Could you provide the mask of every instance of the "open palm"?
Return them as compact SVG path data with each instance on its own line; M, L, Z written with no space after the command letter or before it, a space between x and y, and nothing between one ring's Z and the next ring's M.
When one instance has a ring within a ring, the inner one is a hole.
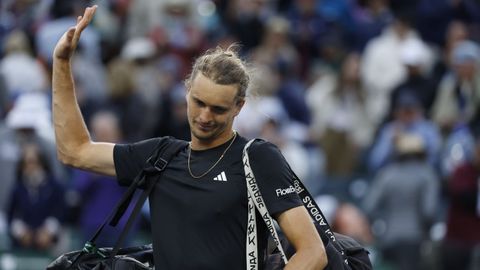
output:
M86 8L83 16L78 16L77 20L76 25L70 28L65 32L56 45L54 52L54 58L67 60L70 59L78 44L79 39L83 31L88 25L90 23L97 8L96 4L95 6L89 7Z

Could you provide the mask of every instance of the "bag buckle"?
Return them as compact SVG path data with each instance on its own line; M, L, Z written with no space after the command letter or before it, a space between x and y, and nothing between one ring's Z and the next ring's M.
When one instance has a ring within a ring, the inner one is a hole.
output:
M168 163L165 159L161 158L159 158L155 161L154 166L154 168L158 171L163 171L166 167Z
M154 157L150 157L147 161L147 162L150 166L144 169L147 173L152 173L159 172L163 171L166 167L168 163L165 159L161 158L157 158L154 163L153 161Z
M82 250L84 252L90 254L94 254L98 255L102 258L107 258L107 254L106 254L101 250L97 248L95 244L89 241L87 242L86 242Z

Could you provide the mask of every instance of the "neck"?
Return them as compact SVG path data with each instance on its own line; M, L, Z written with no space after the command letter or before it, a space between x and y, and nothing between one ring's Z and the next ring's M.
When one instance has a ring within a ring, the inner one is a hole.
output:
M216 138L207 140L203 140L198 138L193 134L191 134L192 139L190 143L190 146L192 150L205 150L216 147L223 144L232 139L236 136L236 131L232 130L226 132L220 136Z

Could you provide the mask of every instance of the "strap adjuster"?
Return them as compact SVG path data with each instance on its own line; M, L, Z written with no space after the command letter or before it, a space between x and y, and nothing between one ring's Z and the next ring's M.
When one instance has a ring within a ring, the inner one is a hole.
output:
M165 159L161 158L158 158L155 162L153 166L154 166L154 167L157 171L161 171L165 170L166 167L168 163Z
M143 169L147 173L152 173L164 171L167 166L168 162L165 159L161 158L157 158L153 163L154 155L147 160L147 164L151 165Z

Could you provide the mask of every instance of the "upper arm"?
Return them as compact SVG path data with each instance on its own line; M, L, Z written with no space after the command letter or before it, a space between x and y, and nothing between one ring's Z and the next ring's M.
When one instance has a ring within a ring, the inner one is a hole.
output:
M69 165L79 168L106 175L114 176L116 175L115 170L113 154L113 150L115 145L112 143L97 143L91 142L82 146L81 146L76 156L78 156Z
M302 203L298 195L296 194L293 183L294 176L287 162L277 147L271 143L265 142L260 142L252 145L252 150L249 155L251 160L250 164L263 198L271 215L275 215L297 206L302 205ZM275 169L265 169L267 168L271 168L274 163Z

